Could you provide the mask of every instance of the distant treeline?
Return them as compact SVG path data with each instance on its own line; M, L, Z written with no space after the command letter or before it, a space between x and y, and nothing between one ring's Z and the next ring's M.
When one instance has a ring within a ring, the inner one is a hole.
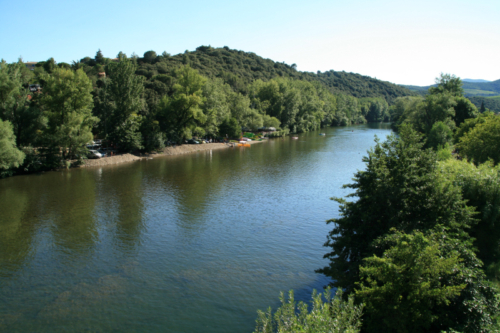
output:
M148 51L142 57L134 56L128 57L120 52L115 59L106 58L99 50L93 58L86 57L71 64L57 62L52 58L38 63L29 70L22 61L10 64L0 62L0 117L5 134L3 138L13 155L1 165L4 175L64 166L75 160L80 160L86 156L86 144L98 137L122 152L162 150L167 142L183 143L191 137L238 138L243 130L257 130L263 127L274 127L284 133L308 132L326 126L340 126L370 122L390 121L389 105L396 97L411 94L408 90L392 84L354 74L331 72L317 74L298 72L295 66L264 59L254 54L222 48L200 47L195 51L173 56Z

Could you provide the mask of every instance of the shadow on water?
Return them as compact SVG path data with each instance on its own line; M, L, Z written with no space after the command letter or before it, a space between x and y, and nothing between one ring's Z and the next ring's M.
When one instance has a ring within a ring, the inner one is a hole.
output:
M99 199L98 207L99 219L108 231L111 230L117 246L128 252L134 252L140 244L141 233L144 228L143 214L144 208L143 198L144 194L143 171L140 164L131 168L124 165L115 166L106 170L106 181L100 182L97 191Z
M388 133L382 123L344 128L323 129L327 136L320 136L318 132L299 134L299 139L275 139L246 148L223 149L180 156L166 156L115 166L52 172L41 175L23 176L0 180L0 331L127 331L232 332L253 330L258 309L279 306L279 291L295 290L296 301L310 302L313 288L321 292L329 280L313 271L325 265L323 243L329 228L324 221L337 215L337 206L328 198L347 194L341 185L348 183L356 169L364 168L360 159L373 144L373 134L382 136Z

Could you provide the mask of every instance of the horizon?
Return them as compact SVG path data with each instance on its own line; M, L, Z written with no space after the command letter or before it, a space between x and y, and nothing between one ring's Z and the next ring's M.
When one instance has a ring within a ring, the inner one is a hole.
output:
M454 74L458 77L494 81L500 79L500 68L494 66L500 47L500 23L495 17L500 11L500 3L491 0L471 1L456 1L444 0L437 3L425 0L417 6L386 0L373 2L362 0L350 3L337 3L321 0L314 0L307 3L279 0L271 2L258 1L235 4L226 0L221 0L208 4L199 0L186 4L145 0L139 3L132 0L114 1L104 3L90 0L85 8L100 8L95 11L82 10L78 5L57 0L48 0L43 7L32 10L18 3L5 3L0 18L0 28L4 33L0 57L11 63L22 57L24 61L44 61L52 57L58 62L78 61L86 56L93 57L99 48L106 58L115 58L120 50L130 56L133 52L140 56L153 49L158 55L165 51L173 55L204 45L229 48L253 53L276 62L295 63L299 71L308 72L343 71L362 75L397 84L421 86L432 85L440 73Z

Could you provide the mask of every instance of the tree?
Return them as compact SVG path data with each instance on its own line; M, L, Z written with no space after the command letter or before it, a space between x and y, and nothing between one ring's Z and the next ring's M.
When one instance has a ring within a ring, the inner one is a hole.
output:
M478 223L473 226L469 232L474 239L474 245L477 249L477 256L484 262L486 269L491 265L495 265L500 262L500 248L499 244L500 236L500 166L493 167L489 162L477 166L466 161L460 161L455 159L451 159L444 162L440 163L440 172L448 179L454 183L459 185L464 199L467 200L467 205L475 208L478 213L476 216ZM499 272L495 271L496 279L500 280Z
M238 122L235 118L226 118L222 123L220 126L219 132L221 136L226 137L230 139L235 139L240 137L241 135L241 127Z
M222 79L218 78L211 80L207 80L206 84L203 87L203 98L204 96L203 112L207 117L204 128L207 135L216 136L219 132L220 127L224 120L229 117L231 113L229 101L229 97L232 92L230 86L223 83Z
M402 126L399 137L391 136L383 143L378 142L363 160L366 164L366 170L356 172L353 184L343 185L356 191L347 197L357 197L356 202L338 198L334 199L340 203L340 218L329 220L328 223L335 223L333 230L329 233L325 246L332 249L324 257L330 260L329 265L317 271L332 278L334 286L345 288L350 293L359 279L359 266L363 263L363 259L374 255L381 256L385 249L372 246L373 241L389 232L392 227L410 234L414 229L424 230L431 229L438 223L458 231L466 229L473 223L472 210L466 206L459 188L439 178L435 153L430 150L424 150L421 136L408 126Z
M435 150L436 150L440 147L444 147L446 145L451 143L453 138L453 133L451 129L444 123L438 120L433 126L428 136L427 145Z
M382 256L365 257L364 264L360 267L361 277L356 294L357 301L366 303L366 312L363 329L370 332L440 332L444 331L481 332L490 331L495 323L494 319L498 312L498 301L495 290L489 286L481 269L482 263L477 258L472 250L471 240L460 236L451 230L438 225L434 228L424 232L416 230L409 234L392 229L390 233L375 241L373 246L380 246L387 249Z
M332 299L331 289L327 288L324 294L325 302L323 301L321 293L317 294L313 290L311 311L309 313L307 304L301 302L297 305L294 299L293 289L289 292L288 303L285 298L282 292L280 295L281 306L276 312L273 317L270 307L266 313L259 310L255 333L291 332L330 333L354 333L359 332L361 325L361 318L363 305L355 305L353 297L349 297L347 301L342 300L342 290L338 289L336 295Z
M197 71L188 66L183 66L175 72L177 82L174 86L174 94L170 97L164 96L159 103L160 123L167 135L178 142L182 142L187 138L191 138L194 133L204 134L203 125L206 121L206 117L201 108L204 102L202 89L207 79L197 73Z
M123 58L117 63L112 63L108 65L108 70L111 81L107 87L110 97L113 102L113 107L111 113L111 119L112 125L108 128L109 132L108 138L122 151L130 151L142 148L142 137L139 130L141 121L141 117L139 114L143 107L144 103L142 96L144 89L144 77L135 75L136 66L130 59Z
M102 51L99 49L96 53L95 57L94 59L97 64L104 64L105 62L105 57L103 55Z
M63 159L69 158L73 158L77 155L85 154L86 150L86 145L93 139L92 130L93 126L100 120L92 115L93 100L91 95L92 89L92 83L86 74L80 69L75 72L67 69L62 69L56 68L51 75L44 76L45 83L41 100L41 106L44 113L48 120L48 127L44 134L44 139L47 146L53 149L54 154L58 155L61 151Z
M357 299L367 305L364 327L369 332L430 332L432 324L439 320L439 311L442 305L448 306L453 299L459 296L461 291L467 286L456 276L462 273L461 261L458 252L446 253L444 247L440 245L440 239L446 239L447 234L439 233L432 233L427 236L419 231L415 231L410 234L406 234L393 229L391 233L378 240L374 244L385 247L389 247L380 257L375 255L364 259L364 263L360 268L361 279L355 292ZM447 326L440 329L448 329Z
M483 102L482 100L480 109L479 111L480 113L484 113L486 110L484 103L484 100Z
M456 97L463 96L463 90L462 86L463 84L460 78L459 78L454 75L441 73L439 77L435 79L437 87L429 87L429 94L437 94L448 93Z
M24 159L25 155L22 151L18 150L15 143L15 137L13 133L12 125L8 121L4 121L0 120L0 176L2 171L21 165Z
M491 117L485 117L483 123L479 123L461 137L459 142L457 145L460 151L460 153L467 157L468 161L473 161L477 164L483 163L490 159L496 164L500 162L500 118L496 115Z
M487 111L488 112L480 113L477 118L474 118L466 119L455 132L454 139L455 143L459 142L461 137L462 137L471 130L478 124L485 123L488 118L492 118L496 116L493 112Z
M2 62L0 64L0 119L7 120L12 124L16 140L17 147L26 146L34 143L37 133L43 126L43 121L40 110L34 105L30 101L29 91L26 87L32 78L32 72L26 69L24 63L20 62L9 64Z
M455 114L453 118L457 127L458 127L467 119L474 118L478 116L478 111L475 105L468 99L464 97L456 97L456 106L454 107L455 111Z
M156 52L151 50L152 51L149 51L145 52L143 57L144 59L147 63L152 63L156 60L157 56Z

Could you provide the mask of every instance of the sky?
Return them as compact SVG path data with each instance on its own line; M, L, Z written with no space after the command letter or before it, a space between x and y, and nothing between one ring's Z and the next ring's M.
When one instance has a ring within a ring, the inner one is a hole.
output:
M265 58L296 65L298 70L312 72L333 70L357 73L393 83L424 86L432 84L442 71L463 78L493 80L500 80L500 0L494 0L423 0L415 1L369 0L308 0L304 1L260 0L163 1L151 0L90 0L79 2L74 1L50 0L31 2L0 0L0 57L9 62L16 62L20 56L25 61L42 61L52 57L58 62L72 63L87 56L94 57L99 48L106 57L115 58L120 50L130 56L133 52L142 57L145 51L153 50L160 54L165 51L173 55L205 45L235 49L254 53Z

